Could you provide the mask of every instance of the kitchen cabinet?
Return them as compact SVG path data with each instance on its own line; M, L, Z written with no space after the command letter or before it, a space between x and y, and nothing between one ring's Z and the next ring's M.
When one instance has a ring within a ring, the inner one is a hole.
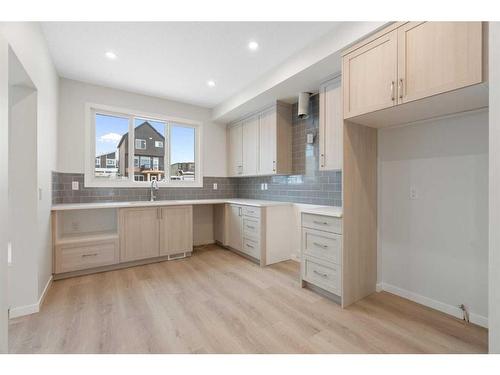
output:
M404 103L482 82L482 22L408 22L397 29L398 35L398 103Z
M344 118L352 117L363 113L370 112L397 105L396 96L397 68L397 31L392 31L372 41L348 54L343 57L342 69L344 102Z
M242 145L243 175L248 175L252 176L257 174L258 166L259 137L259 116L254 116L244 121L242 128Z
M160 223L159 256L174 256L178 254L184 258L184 253L192 252L193 243L193 231L192 206L175 206L160 208Z
M319 136L319 147L320 157L319 170L338 170L342 169L343 157L343 135L342 96L342 91L340 79L336 78L321 85L320 90Z
M242 206L230 204L226 206L227 224L227 228L226 232L227 238L227 245L232 248L236 250L241 251L242 247Z
M228 149L228 156L229 176L238 176L243 174L243 144L242 123L240 122L228 128L228 138L229 142Z
M291 104L278 102L272 106L256 113L246 118L228 126L228 172L230 177L287 174L292 173L292 119Z
M132 208L120 209L120 261L123 262L155 257L159 257L159 229L160 209L156 208L146 208Z
M458 89L465 88L484 82L486 77L485 59L485 42L486 24L481 22L400 22L394 24L350 48L344 52L342 64L344 112L344 119L361 118L356 122L364 125L371 122L360 115L371 113L383 113L390 124L385 126L397 124L397 119L391 119L391 113L400 119L399 124L477 108L481 103L473 103L469 98L478 97L477 92L463 91L463 97L453 96L450 100L437 103L431 99L438 94L451 93ZM428 98L429 104L409 106L406 111L396 111L401 105ZM383 117L371 123L383 122ZM373 127L383 127L378 124Z

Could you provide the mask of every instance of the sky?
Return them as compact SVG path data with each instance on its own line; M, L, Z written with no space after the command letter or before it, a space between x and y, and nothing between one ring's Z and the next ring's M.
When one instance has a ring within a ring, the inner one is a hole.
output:
M96 136L96 156L116 151L119 142L123 134L128 133L128 119L120 117L97 114L95 120L96 128L95 132ZM172 138L171 143L171 163L184 162L190 162L194 161L194 140L195 130L192 128L177 126L173 122L171 125L171 134ZM165 123L161 122L148 120L149 123L159 132L165 136ZM141 124L146 120L136 118L134 122L135 127Z

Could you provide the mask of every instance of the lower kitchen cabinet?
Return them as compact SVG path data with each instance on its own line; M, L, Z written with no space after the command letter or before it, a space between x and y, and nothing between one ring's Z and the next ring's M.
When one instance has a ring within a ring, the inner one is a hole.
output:
M228 246L236 250L241 251L242 249L242 206L230 204L226 206L226 217L227 221L226 228L226 241Z
M161 209L157 208L126 208L119 211L120 229L120 261L125 262L160 256L159 248L160 234L160 213Z
M175 206L169 207L160 208L160 242L159 256L165 256L167 255L172 256L178 255L183 258L185 252L186 253L191 252L193 245L192 206Z

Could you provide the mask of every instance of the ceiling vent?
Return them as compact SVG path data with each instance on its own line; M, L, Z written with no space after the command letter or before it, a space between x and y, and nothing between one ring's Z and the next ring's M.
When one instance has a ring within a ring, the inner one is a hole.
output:
M310 96L311 94L307 92L301 92L303 93L299 93L298 108L298 117L301 119L307 119L309 116L309 104Z

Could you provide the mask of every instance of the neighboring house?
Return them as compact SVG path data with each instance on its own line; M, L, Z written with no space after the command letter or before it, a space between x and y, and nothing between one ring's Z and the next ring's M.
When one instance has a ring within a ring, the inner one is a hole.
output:
M149 122L146 121L135 128L134 157L134 164L133 168L129 168L128 162L129 148L129 134L125 133L122 137L118 145L119 158L122 162L119 165L119 174L127 177L129 172L133 173L135 181L141 181L161 180L165 177L164 160L164 154L165 140L164 136L155 129Z
M194 180L195 167L195 163L193 162L178 162L180 163L175 163L170 166L170 173L171 179L186 180Z
M117 156L117 152L111 152L104 154L100 155L95 158L95 175L99 177L108 177L112 176L116 177L118 172L118 164L119 164Z

